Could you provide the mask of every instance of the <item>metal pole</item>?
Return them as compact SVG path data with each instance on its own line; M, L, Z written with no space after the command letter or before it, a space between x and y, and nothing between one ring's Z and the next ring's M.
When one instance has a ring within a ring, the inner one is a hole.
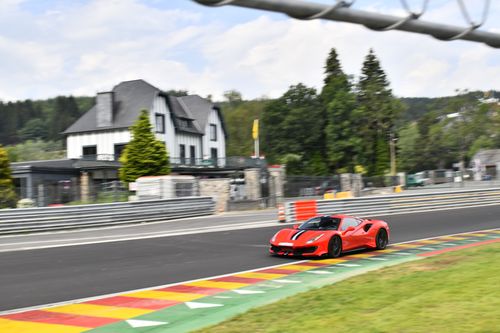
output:
M476 30L477 26L471 26L466 28L425 21L412 17L405 18L353 9L346 6L334 6L305 1L295 0L193 0L198 3L210 6L232 5L242 7L251 8L284 13L294 18L303 19L311 19L318 18L360 24L375 30L389 30L393 29L398 30L429 35L441 40L451 40L460 39L470 41L483 43L495 48L500 48L500 34Z
M258 158L259 158L260 154L259 149L259 138L258 138L254 140L254 147L255 157Z
M390 149L390 170L391 176L396 176L396 159L395 144L395 140L394 135L391 131L390 136L390 143L389 141Z

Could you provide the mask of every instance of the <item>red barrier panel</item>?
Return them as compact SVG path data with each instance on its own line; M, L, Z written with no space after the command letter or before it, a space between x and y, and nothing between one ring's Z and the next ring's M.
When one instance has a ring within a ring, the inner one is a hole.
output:
M317 205L316 200L306 200L304 201L297 201L294 203L295 207L295 218L297 221L301 221L306 220L317 215Z

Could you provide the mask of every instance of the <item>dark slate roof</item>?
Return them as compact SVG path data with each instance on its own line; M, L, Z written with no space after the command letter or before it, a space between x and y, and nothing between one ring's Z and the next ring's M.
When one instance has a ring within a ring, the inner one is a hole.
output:
M15 162L11 163L11 167L14 168L32 167L49 168L73 169L74 165L77 160L73 159L60 159L58 160L45 160L35 161Z
M114 109L113 124L108 127L97 127L96 105L94 106L67 129L64 134L93 131L126 128L132 126L137 119L142 109L151 109L154 98L160 91L159 89L142 80L134 80L132 81L126 81L119 84L113 88L114 98Z
M204 129L210 112L214 106L212 103L196 95L180 97L168 96L159 89L142 80L132 80L123 82L114 87L112 91L114 94L114 113L112 125L107 127L97 127L97 123L96 106L94 106L67 129L64 134L76 133L128 128L134 124L138 117L142 109L152 109L154 98L158 95L162 95L166 97L169 108L173 114L174 125L178 131L199 135L204 133ZM193 125L189 127L182 126L181 118L191 123Z
M24 173L28 170L51 170L63 172L64 171L71 171L109 168L116 169L121 166L120 162L116 161L87 160L78 159L62 159L58 160L43 160L37 161L15 162L10 164L12 170L14 174Z
M167 96L170 111L176 116L173 118L174 122L175 128L179 131L185 132L193 134L204 134L197 124L197 119L193 118L193 117L189 111L182 102L179 97L171 96ZM181 119L185 120L192 124L190 127L182 126ZM209 113L206 110L205 113Z
M209 113L205 110L210 110L215 109L219 116L222 122L223 132L227 138L227 134L224 121L219 108L209 101L197 95L190 95L188 96L184 96L179 98L185 107L193 116L196 120L200 128L201 132L203 135L208 121Z

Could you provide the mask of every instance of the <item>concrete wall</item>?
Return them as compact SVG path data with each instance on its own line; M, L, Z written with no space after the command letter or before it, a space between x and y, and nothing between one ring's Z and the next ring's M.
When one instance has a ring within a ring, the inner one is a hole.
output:
M260 173L260 169L258 168L253 168L249 169L245 169L244 171L244 175L246 184L246 190L247 198L250 200L256 200L261 199L261 194Z
M284 185L286 177L286 171L284 166L274 166L268 168L269 173L270 177L269 181L270 183L269 194L271 198L275 199L275 202L272 202L273 206L284 202Z
M226 178L212 179L199 179L199 190L201 196L210 196L214 198L215 202L215 209L216 213L223 212L228 210L228 204L230 192L230 179Z
M350 191L354 197L356 197L360 196L363 185L362 178L361 174L355 174L345 173L347 174L342 174L340 175L340 179L341 191L344 192Z

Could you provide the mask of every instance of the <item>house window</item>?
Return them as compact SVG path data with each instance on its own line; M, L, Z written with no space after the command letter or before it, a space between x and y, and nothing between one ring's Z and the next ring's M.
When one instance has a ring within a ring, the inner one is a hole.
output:
M184 144L180 144L180 162L181 164L185 164L185 159L186 155L185 146Z
M213 124L210 124L210 140L213 141L217 141L217 125Z
M212 164L215 166L217 166L218 162L218 153L217 148L211 148L211 156Z
M184 128L192 128L192 120L183 118L180 118L178 119L179 127Z
M82 156L85 158L94 158L94 160L97 156L97 146L95 145L91 146L83 146L82 149Z
M155 114L155 127L156 133L165 133L165 116L162 114Z
M191 165L195 165L196 164L195 147L196 146L191 145L190 148L190 163Z
M114 154L115 160L118 160L120 157L126 145L127 144L115 144L114 147Z

